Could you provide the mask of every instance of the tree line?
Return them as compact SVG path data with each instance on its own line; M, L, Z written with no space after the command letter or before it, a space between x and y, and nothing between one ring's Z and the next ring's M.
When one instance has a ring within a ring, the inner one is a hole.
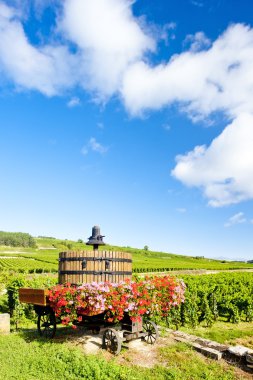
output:
M29 234L28 233L14 232L8 232L0 231L0 245L2 245L14 247L32 247L32 248L36 247L36 242L34 238Z

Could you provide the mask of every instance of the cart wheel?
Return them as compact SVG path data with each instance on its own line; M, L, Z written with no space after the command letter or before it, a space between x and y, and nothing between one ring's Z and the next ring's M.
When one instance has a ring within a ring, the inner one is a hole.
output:
M115 329L109 328L107 328L104 332L103 336L102 345L103 348L112 353L115 355L119 354L119 353L121 349L121 339L118 333Z
M39 335L49 339L54 337L56 330L56 320L54 312L51 310L45 310L38 315L37 327L38 329Z
M153 322L148 320L143 323L143 330L146 334L143 338L146 342L150 344L154 344L158 338L159 336L158 330L156 324Z

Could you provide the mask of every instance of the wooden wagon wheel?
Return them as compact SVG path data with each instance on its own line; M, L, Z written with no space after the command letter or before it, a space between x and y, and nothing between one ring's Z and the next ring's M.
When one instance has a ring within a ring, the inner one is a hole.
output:
M52 309L45 309L38 314L37 328L38 328L39 335L49 339L54 337L56 330L56 320L55 315Z
M143 338L146 342L150 344L154 344L158 338L159 337L158 328L157 330L157 325L153 322L149 320L146 320L143 324L143 330L146 334L145 335Z
M102 347L115 355L119 354L119 353L121 349L121 344L122 342L120 337L118 333L115 329L109 328L107 328L104 332L102 342Z

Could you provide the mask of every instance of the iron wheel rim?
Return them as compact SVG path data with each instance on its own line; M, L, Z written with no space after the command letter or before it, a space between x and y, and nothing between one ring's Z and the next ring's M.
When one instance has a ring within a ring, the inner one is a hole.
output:
M115 355L119 354L119 353L121 349L121 340L117 331L113 329L107 329L104 331L103 338L103 348L112 353Z
M37 324L39 335L41 336L49 339L54 337L56 330L56 321L55 316L53 312L46 312L42 314L39 314L38 318L38 322Z
M144 340L149 344L155 344L155 343L159 336L157 327L155 323L151 321L145 321L143 325L143 329L146 334L144 337Z

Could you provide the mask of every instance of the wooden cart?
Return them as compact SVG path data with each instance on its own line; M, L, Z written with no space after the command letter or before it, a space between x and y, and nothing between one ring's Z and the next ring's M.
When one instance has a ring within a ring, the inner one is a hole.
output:
M101 328L104 328L102 339L102 347L116 355L120 352L121 348L123 342L127 342L131 340L140 338L150 344L154 344L158 337L158 330L156 324L149 320L142 320L139 322L132 322L127 312L120 323L116 324L106 322L104 318L104 313L93 316L82 316L82 321L74 324L86 327L94 333L99 333ZM57 319L53 310L49 305L49 301L46 294L48 292L44 289L20 288L19 291L19 300L24 303L33 304L37 317L37 327L39 335L48 338L53 338L56 332L56 325L61 322L60 319Z

